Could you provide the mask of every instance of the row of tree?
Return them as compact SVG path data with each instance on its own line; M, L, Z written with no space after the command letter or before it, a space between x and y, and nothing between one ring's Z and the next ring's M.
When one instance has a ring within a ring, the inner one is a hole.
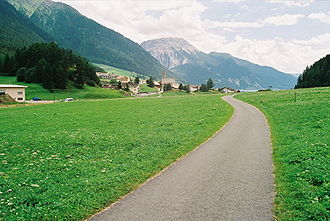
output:
M302 88L315 87L330 86L330 54L316 62L311 66L306 68L303 73L298 77L297 84L294 88Z
M92 86L100 84L100 81L96 74L97 68L89 63L85 58L74 54L71 50L61 48L55 43L35 43L26 48L17 49L13 55L6 54L2 62L0 62L0 73L11 76L17 76L17 81L32 83L40 83L44 88L51 89L66 89L71 81L76 88L83 88L84 84L88 84Z
M214 87L214 83L212 79L210 78L209 78L206 84L201 84L200 91L203 92L207 92L212 88Z

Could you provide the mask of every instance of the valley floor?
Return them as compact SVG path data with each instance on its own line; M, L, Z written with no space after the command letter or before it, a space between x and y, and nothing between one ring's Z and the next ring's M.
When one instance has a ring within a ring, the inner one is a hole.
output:
M77 220L84 219L110 204L137 187L146 180L206 140L227 122L232 114L232 108L222 100L220 95L213 95L201 96L187 96L135 99L119 99L89 102L58 103L41 105L6 108L1 109L0 120L0 159L1 165L0 176L0 219L13 220L60 220L64 219Z

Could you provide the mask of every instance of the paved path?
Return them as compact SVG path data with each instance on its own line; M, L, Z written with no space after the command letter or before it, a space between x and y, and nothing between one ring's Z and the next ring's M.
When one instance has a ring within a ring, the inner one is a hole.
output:
M272 172L271 147L268 126L262 114L255 108L230 96L222 98L235 107L235 113L229 124L220 132L186 157L171 166L160 175L150 181L126 197L90 219L91 220L132 221L184 221L188 220L195 221L221 220L228 221L245 221L272 220L273 179Z

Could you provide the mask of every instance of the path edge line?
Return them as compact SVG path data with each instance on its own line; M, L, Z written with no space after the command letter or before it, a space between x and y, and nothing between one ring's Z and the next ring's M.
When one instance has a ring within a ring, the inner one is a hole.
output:
M276 177L275 170L276 169L274 161L274 155L272 137L272 133L270 125L267 117L265 114L265 113L255 106L249 103L237 98L235 98L236 93L234 96L233 94L233 98L241 102L243 102L247 104L255 109L261 113L267 124L269 137L271 146L272 167L273 185L273 192L272 201L273 206L272 210L273 214L273 220L277 220L276 217L275 212L276 206L275 201L277 193Z

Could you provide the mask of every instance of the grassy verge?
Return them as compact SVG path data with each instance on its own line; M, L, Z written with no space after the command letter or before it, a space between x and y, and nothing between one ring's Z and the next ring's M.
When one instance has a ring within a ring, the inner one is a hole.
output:
M55 100L64 99L70 97L77 99L102 99L119 98L126 97L117 90L98 88L100 87L91 87L86 84L84 89L79 89L72 87L70 89L62 90L57 90L53 93L48 90L43 88L40 84L31 83L27 83L17 82L15 77L4 76L0 76L0 84L13 84L29 86L26 89L26 100L30 100L34 97L38 97L44 100L52 100L57 99Z
M275 166L276 183L275 214L278 220L329 220L330 200L329 195L330 191L329 187L330 177L330 163L329 161L330 153L329 149L330 143L330 87L326 88L320 88L270 92L243 93L235 97L254 105L264 112L269 122L271 129L273 149L273 159Z
M13 220L79 220L87 217L108 205L135 188L149 177L155 174L204 141L228 121L233 111L231 107L220 99L220 96L183 96L146 99L129 99L68 103L59 103L48 105L6 108L0 110L0 164L0 219Z

